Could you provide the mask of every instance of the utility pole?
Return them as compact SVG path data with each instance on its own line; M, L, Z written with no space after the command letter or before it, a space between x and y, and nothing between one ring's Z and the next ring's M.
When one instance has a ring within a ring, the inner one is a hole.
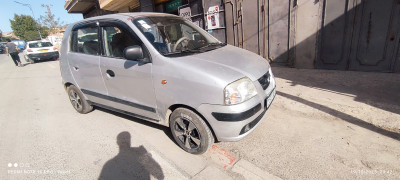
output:
M35 20L35 25L38 32L41 40L42 40L42 36L37 25L33 10L32 9L30 4L25 4L17 1L13 1L16 3L24 6L30 7L29 8L31 11L33 16L34 22Z

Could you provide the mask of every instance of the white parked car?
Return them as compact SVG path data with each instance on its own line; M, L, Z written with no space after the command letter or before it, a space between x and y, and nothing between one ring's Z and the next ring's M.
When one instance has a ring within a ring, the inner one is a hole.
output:
M40 40L42 41L30 41L26 43L26 46L23 52L24 57L27 62L35 63L35 62L43 60L55 60L59 58L59 53L57 48L53 46L52 42Z

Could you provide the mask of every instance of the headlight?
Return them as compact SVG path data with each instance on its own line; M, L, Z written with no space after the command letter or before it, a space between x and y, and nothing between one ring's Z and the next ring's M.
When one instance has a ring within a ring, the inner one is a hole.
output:
M245 77L245 78L240 79L226 86L224 90L225 105L232 105L241 103L255 96L257 93L256 89L253 83L249 78Z

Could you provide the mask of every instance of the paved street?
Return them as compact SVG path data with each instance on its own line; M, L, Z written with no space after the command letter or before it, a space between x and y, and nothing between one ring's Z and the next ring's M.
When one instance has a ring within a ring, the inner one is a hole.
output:
M71 106L61 83L58 61L52 61L30 64L22 60L24 67L20 68L14 66L10 58L1 53L0 58L0 179L97 179L101 176L118 178L133 177L144 179L323 179L400 179L400 74L314 70L300 70L281 67L272 67L277 81L277 96L267 115L254 132L239 142L224 142L216 143L209 152L202 155L191 155L180 149L172 139L168 128L98 108L86 115L79 114ZM123 146L119 147L117 142L129 142ZM123 170L124 174L118 174L116 169Z

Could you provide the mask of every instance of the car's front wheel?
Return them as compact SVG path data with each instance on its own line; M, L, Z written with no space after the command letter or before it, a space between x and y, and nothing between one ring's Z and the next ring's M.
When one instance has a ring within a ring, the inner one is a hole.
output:
M80 113L85 114L91 111L93 108L84 97L81 91L79 91L79 89L73 85L69 85L71 86L68 86L67 91L70 101L75 110Z
M192 111L188 109L184 108L178 108L174 110L170 117L170 128L173 136L178 145L184 150L190 153L195 154L201 154L207 151L211 146L214 142L214 137L210 129L203 119L199 115Z

